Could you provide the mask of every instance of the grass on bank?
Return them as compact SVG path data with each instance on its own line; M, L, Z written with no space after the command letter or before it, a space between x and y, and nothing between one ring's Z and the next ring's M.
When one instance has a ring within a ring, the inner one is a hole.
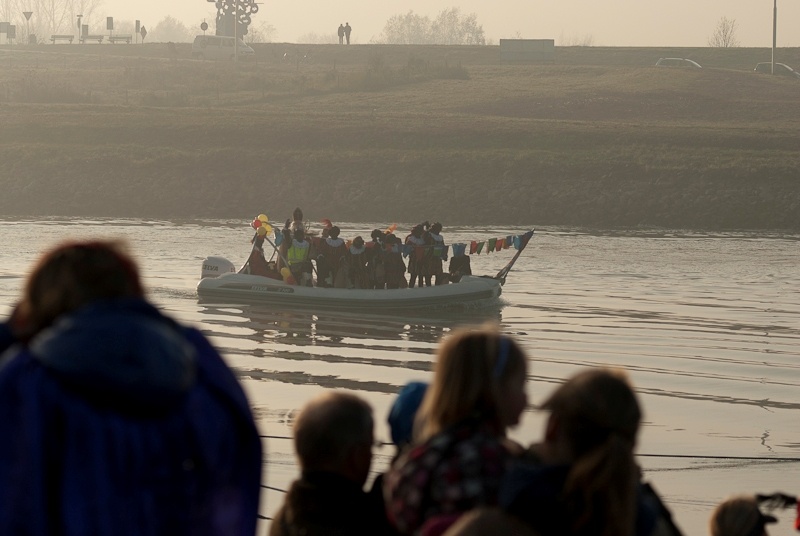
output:
M133 56L126 47L86 47L68 53L61 47L38 47L13 56L0 54L0 106L5 126L0 132L4 213L170 217L230 217L263 211L265 203L298 206L339 219L440 219L455 223L510 223L800 228L797 180L800 164L796 136L800 113L794 105L800 84L736 67L752 61L725 54L726 66L698 71L654 68L647 57L673 54L658 50L559 50L555 65L502 65L493 47L316 47L303 63L280 61L281 44L266 49L265 61L240 65L162 57L157 47L138 47L152 56Z

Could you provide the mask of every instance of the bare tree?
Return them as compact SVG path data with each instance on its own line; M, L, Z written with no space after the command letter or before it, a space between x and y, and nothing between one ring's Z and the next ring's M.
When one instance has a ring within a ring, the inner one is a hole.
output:
M18 0L0 0L0 21L13 23L16 22L20 15L18 7Z
M150 31L152 34L151 42L191 42L194 37L193 31L186 27L185 24L174 17L168 15L154 26Z
M486 42L482 26L478 24L476 14L463 15L458 7L453 7L440 12L433 22L429 17L419 15L411 11L405 14L392 16L387 22L381 35L375 42L391 44L478 44L482 45Z
M44 35L51 34L62 34L66 31L72 28L71 21L71 8L70 3L66 0L33 0L31 3L31 10L37 15L38 31Z
M277 29L272 25L264 21L257 25L251 25L245 40L248 43L271 43L277 34Z
M740 43L737 34L736 19L729 19L723 16L718 22L714 31L708 41L709 47L723 48L738 47Z
M102 0L68 0L70 5L70 14L72 27L77 28L77 15L82 15L81 24L92 27L95 12L102 4Z
M558 40L558 45L565 47L589 47L594 46L594 36L591 34L578 35L578 34L567 35L562 32Z

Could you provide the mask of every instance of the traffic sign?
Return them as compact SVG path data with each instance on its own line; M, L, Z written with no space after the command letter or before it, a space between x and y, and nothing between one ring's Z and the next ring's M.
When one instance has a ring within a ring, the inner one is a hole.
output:
M144 26L141 26L141 28L140 32L143 42L148 32Z
M23 13L24 17L25 15L26 21L29 21L33 13L34 12L28 11L24 12Z

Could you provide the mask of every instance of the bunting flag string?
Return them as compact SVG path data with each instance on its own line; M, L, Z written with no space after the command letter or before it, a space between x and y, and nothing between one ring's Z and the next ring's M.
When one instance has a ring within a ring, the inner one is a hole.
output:
M472 241L468 243L455 243L451 245L454 257L462 256L466 254L481 254L485 247L487 254L494 252L498 252L512 247L517 251L523 246L523 238L527 235L509 235L504 237L490 238L484 241Z
M475 254L480 255L485 249L486 255L495 252L499 252L513 247L516 251L522 247L524 235L510 235L503 237L490 238L483 241L479 241L473 240L468 243L460 242L448 245L429 245L419 246L407 244L398 247L394 246L391 251L399 251L406 257L412 254L419 255L424 251L428 249L433 249L433 256L447 260L450 248L454 257L458 257L470 254ZM390 251L388 247L386 251Z

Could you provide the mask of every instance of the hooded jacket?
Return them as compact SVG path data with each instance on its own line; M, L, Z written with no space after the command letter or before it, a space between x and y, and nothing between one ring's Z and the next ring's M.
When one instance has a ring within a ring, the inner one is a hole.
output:
M197 330L182 327L141 299L95 303L60 319L25 345L14 344L6 326L0 332L0 387L0 534L44 536L57 535L251 535L255 533L262 464L260 442L244 392L217 352Z

